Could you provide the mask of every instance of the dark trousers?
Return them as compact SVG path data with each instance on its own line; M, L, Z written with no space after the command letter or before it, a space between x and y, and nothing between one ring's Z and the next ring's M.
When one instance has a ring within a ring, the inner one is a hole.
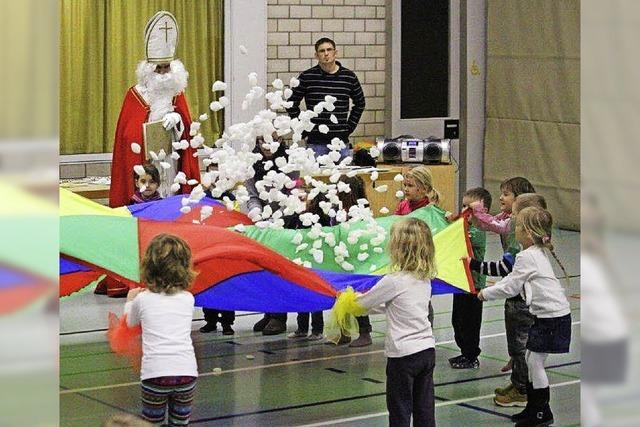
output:
M413 414L413 426L420 427L435 427L435 410L433 372L435 365L435 349L431 348L410 355L398 358L388 358L386 370L387 379L386 394L387 406L389 413L389 427L409 427L411 418Z
M232 325L235 320L235 312L233 311L220 310L205 308L203 308L204 318L207 323L217 324L219 320L221 325Z
M322 334L324 327L323 311L311 312L311 318L312 334ZM308 332L309 326L309 312L299 312L297 318L298 330L304 332Z
M287 313L266 313L265 316L266 316L270 319L275 319L280 321L286 324L287 320Z
M463 356L470 360L476 359L481 352L479 345L480 341L480 336L483 302L478 299L475 294L454 294L453 299L452 322L456 344L460 349Z
M525 393L528 379L528 368L525 359L526 346L530 329L534 322L534 317L530 312L525 302L519 295L505 300L505 326L508 349L508 353L512 360L512 365L511 382L517 388L520 393Z
M360 317L356 317L356 320L358 324L360 334L365 333L371 333L372 329L372 327L370 321L369 316L362 316Z

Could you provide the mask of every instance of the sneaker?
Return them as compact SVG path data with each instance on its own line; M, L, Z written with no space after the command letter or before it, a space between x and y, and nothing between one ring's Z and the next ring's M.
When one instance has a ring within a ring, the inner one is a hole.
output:
M217 330L217 325L214 323L207 323L198 330L202 333L208 333L213 332Z
M502 396L506 395L511 392L511 391L514 387L513 383L510 382L509 384L503 387L499 387L494 390L496 395L502 395Z
M360 336L349 344L349 347L363 347L368 346L372 344L372 339L370 334L368 333L361 333Z
M274 319L270 319L269 321L262 331L262 335L277 335L286 332L286 324L280 320Z
M254 332L262 332L266 326L269 322L270 318L269 317L265 315L261 320L254 324L253 329Z
M513 386L506 395L495 395L494 400L495 404L502 407L526 407L527 401L527 397L526 393L521 393Z
M449 362L452 367L454 363L459 363L466 358L462 355L458 355L460 356L453 357L448 359Z
M289 334L288 335L287 337L290 339L300 339L307 338L308 332L304 332L300 330L296 330L296 331Z
M223 335L234 335L235 333L235 332L231 326L232 325L222 325L223 331L222 330Z
M307 340L310 341L319 341L323 339L324 339L324 335L321 333L313 333L307 337Z
M456 360L452 362L450 360L450 364L453 369L479 369L479 360L476 358L472 359L468 359L468 358L463 356L461 359Z

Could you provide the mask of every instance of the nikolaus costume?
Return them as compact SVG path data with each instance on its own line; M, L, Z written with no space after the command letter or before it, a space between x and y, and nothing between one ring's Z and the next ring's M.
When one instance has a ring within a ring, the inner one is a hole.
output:
M145 142L143 136L143 124L147 122L172 119L170 126L175 141L182 140L190 141L191 118L184 93L180 92L172 96L155 97L147 92L142 82L127 91L117 123L113 151L109 205L114 208L128 204L135 189L133 167L152 159L145 159ZM146 61L151 64L164 64L172 62L172 67L183 67L179 61L174 61L175 51L178 39L178 25L173 15L165 11L160 11L153 16L145 28ZM172 161L167 153L166 162L172 163L172 168L165 171L160 166L158 161L154 162L163 176L160 189L164 196L170 195L167 188L173 183L173 177L178 170L184 172L187 180L192 179L200 180L198 159L193 156L195 150L189 145L186 149L175 150L181 157L176 161ZM141 146L140 153L135 153L130 146L135 142ZM188 193L192 188L187 185L181 185L181 193Z

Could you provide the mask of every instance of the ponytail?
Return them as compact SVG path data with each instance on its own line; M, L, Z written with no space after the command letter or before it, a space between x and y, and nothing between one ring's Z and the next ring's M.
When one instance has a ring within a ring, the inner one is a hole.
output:
M567 287L570 285L569 275L568 274L565 268L556 254L553 245L549 242L543 244L543 247L549 251L555 260L562 270L563 272Z

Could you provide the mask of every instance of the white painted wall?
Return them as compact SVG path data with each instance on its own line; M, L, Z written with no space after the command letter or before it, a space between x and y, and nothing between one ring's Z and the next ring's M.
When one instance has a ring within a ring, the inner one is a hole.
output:
M264 102L256 102L246 110L241 109L242 101L250 89L248 74L255 71L258 76L258 85L267 90L267 0L225 0L225 65L224 69L225 81L228 85L225 95L231 100L230 105L224 109L226 128L235 123L249 121L261 110L265 107ZM243 54L240 50L241 44L247 48L247 54Z

